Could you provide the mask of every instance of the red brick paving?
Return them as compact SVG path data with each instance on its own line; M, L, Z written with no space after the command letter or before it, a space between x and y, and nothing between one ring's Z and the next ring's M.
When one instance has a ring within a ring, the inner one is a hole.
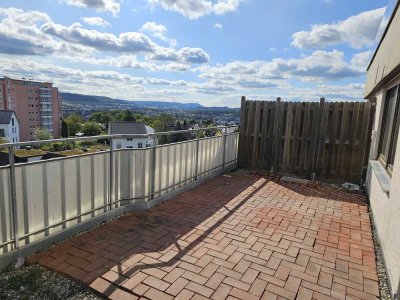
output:
M129 214L30 257L30 262L38 263L82 282L111 299L136 299L141 297L151 299L363 299L377 299L379 295L374 250L366 201L364 195L347 193L330 187L285 182L278 179L238 172L211 180L146 212Z

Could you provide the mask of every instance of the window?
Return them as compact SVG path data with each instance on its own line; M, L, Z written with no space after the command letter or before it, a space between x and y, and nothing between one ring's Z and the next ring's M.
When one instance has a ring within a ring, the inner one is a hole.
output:
M14 124L14 118L10 119L12 120L12 126L16 126Z
M0 137L5 137L5 130L4 129L0 129Z
M138 142L138 148L143 148L143 146L142 142Z
M390 173L392 173L395 156L396 152L397 140L399 132L400 118L400 84L386 91L386 96L383 109L381 130L379 144L379 159L383 165L387 168Z
M125 140L129 141L133 141L133 138L128 138Z

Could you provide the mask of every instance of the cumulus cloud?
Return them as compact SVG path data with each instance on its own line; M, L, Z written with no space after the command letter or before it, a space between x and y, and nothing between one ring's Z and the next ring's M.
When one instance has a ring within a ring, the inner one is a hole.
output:
M110 26L110 23L104 20L103 18L99 17L83 17L82 19L85 23L90 25L95 26L105 27Z
M167 37L167 30L166 26L162 24L158 24L154 22L147 22L141 27L140 31L149 33L154 37L166 42L168 42L171 47L175 47L177 43L176 39L171 39Z
M213 28L218 29L222 29L223 27L223 25L219 23L215 23L213 27Z
M69 26L53 23L45 23L41 28L43 32L61 39L67 42L94 48L99 51L132 54L139 54L141 53L148 54L146 57L151 60L179 62L190 64L201 64L209 61L209 56L202 48L195 48L185 47L179 50L163 47L154 42L142 32L124 32L117 35L84 28L80 23L75 23ZM155 27L160 29L159 33L165 32L161 26ZM146 26L147 30L150 27Z
M0 53L16 55L44 55L59 52L80 55L86 55L90 53L90 51L78 45L73 45L60 41L55 40L41 31L39 27L41 25L51 21L50 17L46 14L38 11L24 11L20 9L12 8L0 8L0 17L3 16L0 22Z
M120 9L120 1L116 0L61 0L61 2L63 2L69 5L85 8L90 8L94 9L98 11L103 11L112 13L115 16L119 13Z
M152 60L161 61L169 61L180 62L190 64L203 64L209 62L210 59L208 54L204 50L200 48L193 48L185 47L177 51L177 50L170 48L157 47L155 53L148 55L148 59Z
M85 28L79 23L75 23L69 26L53 23L46 23L40 28L44 33L49 34L62 39L65 41L79 44L95 48L95 49L103 51L120 52L128 52L132 53L143 52L152 52L156 45L155 43L150 40L147 36L142 33L136 32L126 32L116 35L109 33L100 32L96 30L90 30Z
M16 55L45 55L54 54L65 59L79 61L85 63L96 64L103 63L111 66L127 68L143 69L151 71L168 71L181 72L188 71L191 64L203 64L209 62L209 56L203 49L187 47L176 49L159 45L143 32L123 32L118 35L86 28L78 22L68 26L54 23L47 14L37 11L25 11L13 8L0 8L0 53ZM142 27L142 31L150 32L154 36L156 36L173 44L172 40L166 36L167 30L164 25L153 23L147 23ZM98 25L105 23L104 19L97 18L82 18L86 22Z
M348 19L332 24L327 24L313 25L310 31L302 31L294 33L292 37L293 37L292 45L300 49L321 48L344 43L347 44L353 48L359 49L371 45L374 41L380 25L385 9L386 8L382 8L364 12L357 15L349 17Z
M350 62L345 60L344 53L336 50L330 52L318 50L314 52L310 55L295 59L285 59L279 58L268 61L235 61L224 65L210 66L204 66L197 68L200 72L200 77L206 79L227 84L236 84L251 87L249 80L253 82L255 87L265 84L266 86L276 84L281 86L285 84L283 80L296 79L303 81L326 81L339 80L345 78L357 78L365 72L366 53L356 54Z
M245 0L147 0L147 1L151 7L160 6L167 10L175 11L186 17L190 19L196 19L214 13L212 14L220 15L231 12L236 11L240 5Z

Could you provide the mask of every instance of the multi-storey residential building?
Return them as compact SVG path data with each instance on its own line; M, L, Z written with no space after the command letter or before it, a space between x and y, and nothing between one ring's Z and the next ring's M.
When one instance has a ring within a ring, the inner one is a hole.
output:
M60 133L61 104L59 97L58 88L53 87L52 83L29 80L22 79L22 80L5 77L0 79L0 110L13 110L16 114L20 123L20 137L21 141L28 141L34 139L34 133L37 128L43 128L47 129L52 133L54 138L58 138Z

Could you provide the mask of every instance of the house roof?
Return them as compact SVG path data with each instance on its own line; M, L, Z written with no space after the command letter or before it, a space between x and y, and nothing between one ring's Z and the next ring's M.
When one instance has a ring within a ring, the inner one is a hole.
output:
M0 110L0 124L9 124L11 121L12 116L14 112L10 110Z
M119 121L121 122L110 122L109 125L109 133L112 134L148 134L147 129L145 123L127 122Z

